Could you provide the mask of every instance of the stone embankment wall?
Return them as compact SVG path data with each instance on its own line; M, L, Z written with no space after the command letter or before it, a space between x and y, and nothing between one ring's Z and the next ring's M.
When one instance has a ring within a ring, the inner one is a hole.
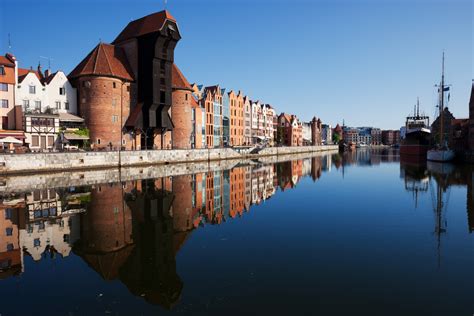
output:
M268 164L301 159L305 159L324 156L325 152L309 152L289 155L271 156L261 157L256 161L252 159L246 159L218 160L207 162L180 163L167 165L155 165L115 168L107 168L71 171L56 171L45 173L40 173L33 176L29 174L6 175L0 178L0 194L27 192L37 189L44 189L73 187L92 185L149 179L217 171L232 169L237 166L250 165Z
M277 147L264 149L258 154L242 154L230 148L216 149L171 150L124 151L82 152L52 153L12 154L4 154L0 155L0 174L31 173L51 172L52 171L67 171L102 168L111 168L153 165L198 162L205 162L235 159L253 159L265 156L273 156L303 153L308 152L318 152L338 149L337 146L307 146L305 147Z

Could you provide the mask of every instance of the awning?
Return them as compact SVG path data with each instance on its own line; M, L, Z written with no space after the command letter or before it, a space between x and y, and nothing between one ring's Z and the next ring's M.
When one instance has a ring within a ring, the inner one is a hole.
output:
M25 136L23 131L13 130L0 130L0 138L12 137L18 139L18 140L22 140L25 139Z
M8 136L0 139L0 143L6 143L19 144L23 144L23 141L18 139L11 136Z
M64 138L69 141L72 140L89 140L89 137L84 135L79 135L72 133L64 133Z
M59 113L59 120L62 122L66 122L83 123L84 121L84 119L78 116L74 115L70 113Z

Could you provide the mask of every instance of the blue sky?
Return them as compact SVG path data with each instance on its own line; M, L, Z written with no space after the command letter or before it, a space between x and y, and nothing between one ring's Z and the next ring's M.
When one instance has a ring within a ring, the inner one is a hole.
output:
M242 91L251 97L273 105L281 112L294 113L306 121L314 115L333 125L345 119L346 124L353 126L375 126L383 128L400 128L419 95L422 109L431 116L435 114L436 94L434 86L440 79L442 50L446 51L446 74L448 83L452 84L450 108L456 117L468 117L468 102L473 74L473 8L471 0L334 0L330 1L290 0L168 0L167 8L177 20L182 37L175 51L175 61L190 81L210 85L218 83L223 87ZM164 1L138 0L84 0L70 1L48 0L36 1L18 0L12 1L0 0L0 52L12 51L17 57L21 67L37 66L40 56L52 57L52 70L61 69L68 73L100 41L111 42L129 21L163 9ZM8 33L10 33L12 48L8 49ZM48 61L41 59L45 67Z

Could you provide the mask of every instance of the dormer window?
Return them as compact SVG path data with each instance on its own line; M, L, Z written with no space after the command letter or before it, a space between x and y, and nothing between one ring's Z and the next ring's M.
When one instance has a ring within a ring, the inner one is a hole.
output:
M61 95L65 95L66 93L65 92L65 88L64 87L60 87L59 90L59 94Z
M36 86L32 85L30 85L29 88L29 93L31 94L35 94L36 92Z

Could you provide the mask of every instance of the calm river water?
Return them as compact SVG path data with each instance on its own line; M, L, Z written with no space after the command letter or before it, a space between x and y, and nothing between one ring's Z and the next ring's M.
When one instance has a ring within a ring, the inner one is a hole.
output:
M173 314L208 315L472 315L474 311L474 168L467 166L400 163L397 151L362 151L343 155L331 154L270 165L254 161L227 170L128 182L73 187L52 183L51 187L3 193L0 208L0 312L1 316L18 315L162 315Z

